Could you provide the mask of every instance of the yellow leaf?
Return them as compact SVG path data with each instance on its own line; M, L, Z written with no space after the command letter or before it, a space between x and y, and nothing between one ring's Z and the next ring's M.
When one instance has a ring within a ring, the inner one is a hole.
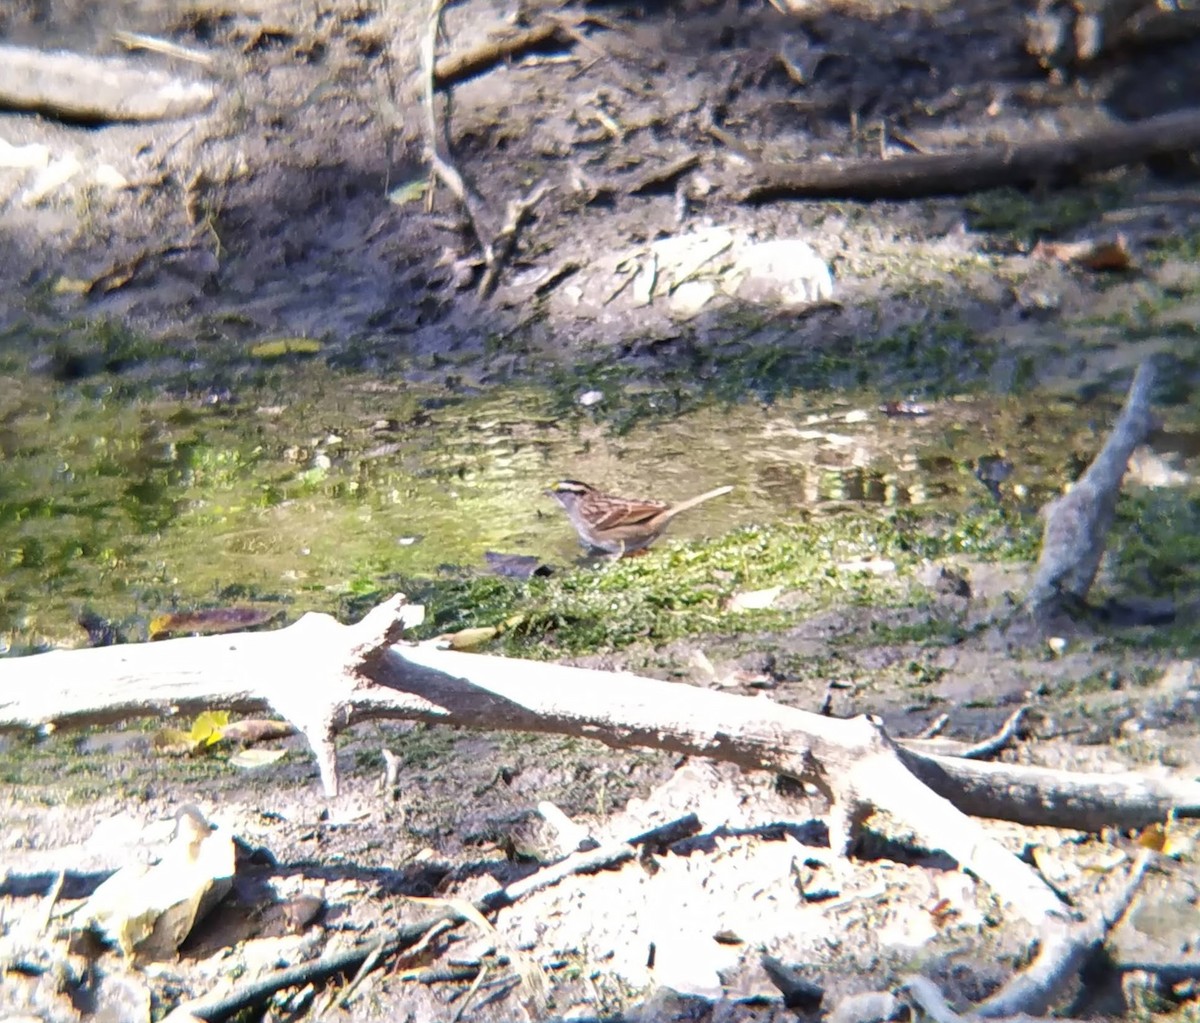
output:
M195 744L208 746L219 742L223 737L223 730L229 723L229 714L225 711L205 711L196 718L190 733L190 737Z
M402 205L418 201L423 197L429 186L428 179L416 179L392 190L387 196L389 202L395 205Z
M65 277L61 277L55 281L53 288L53 293L57 295L68 294L75 294L80 295L87 292L92 282L80 279Z
M288 355L310 355L319 353L322 349L321 342L307 338L283 338L258 343L250 348L250 353L254 358L267 359L278 358Z
M438 641L445 648L462 651L476 649L492 639L499 633L499 629L493 626L485 626L462 629L457 632L439 636Z
M1138 838L1138 845L1143 848L1150 849L1168 856L1177 858L1186 852L1190 844L1177 826L1177 819L1173 809L1164 822L1152 824L1143 830Z
M1166 845L1167 839L1166 828L1160 823L1156 823L1144 828L1138 838L1138 845L1143 848L1150 849L1157 852L1163 852Z

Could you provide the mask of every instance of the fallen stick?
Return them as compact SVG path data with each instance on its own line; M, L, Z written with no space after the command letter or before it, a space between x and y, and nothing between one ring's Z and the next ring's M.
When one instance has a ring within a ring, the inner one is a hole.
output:
M903 984L910 996L930 1019L938 1023L979 1023L984 1020L1012 1023L1052 1023L1046 1014L1128 909L1142 881L1151 853L1144 849L1134 862L1119 890L1085 921L1075 923L1051 922L1043 930L1039 939L1039 951L1028 967L1016 975L998 991L963 1015L951 1010L938 986L922 975L909 976ZM1062 1017L1054 1017L1054 1023L1063 1023Z
M1083 475L1067 493L1051 501L1042 511L1045 523L1039 560L1024 605L1040 617L1085 601L1103 556L1128 460L1135 448L1144 442L1157 423L1149 402L1154 380L1153 366L1145 361L1138 368L1124 407L1106 442Z
M427 154L433 174L459 201L465 212L476 240L486 259L490 262L493 237L486 225L486 218L482 203L469 187L449 156L449 142L438 114L437 99L435 93L435 54L445 0L432 0L428 24L421 43L420 60L423 78L423 103L425 110ZM427 194L427 202L432 202L432 191Z
M530 28L504 34L465 51L442 58L433 66L432 81L437 89L444 89L474 77L525 53L547 48L553 44L565 49L573 45L575 38L566 26L556 21L542 22Z
M1200 110L1183 110L1066 139L1052 139L988 147L967 152L899 157L888 160L852 161L806 161L798 164L757 162L751 167L757 179L738 196L745 203L793 197L868 199L881 198L912 198L948 194L963 194L1007 185L1023 186L1055 182L1144 160L1149 157L1200 148Z
M973 1014L959 1014L952 1009L940 989L934 982L923 976L917 975L906 978L903 986L911 999L932 1023L980 1023L981 1017ZM1019 1014L1005 1019L1004 1023L1084 1023L1084 1021L1063 1017L1046 1018Z
M972 744L950 739L938 739L922 734L914 738L900 740L902 747L927 754L968 759L989 759L1012 744L1016 739L1028 707L1020 706L1012 713L994 734ZM946 722L939 719L939 730L944 727ZM948 720L948 715L941 716Z
M975 1007L975 1013L982 1018L1008 1018L1018 1014L1046 1014L1096 948L1105 941L1109 932L1128 910L1141 883L1152 854L1147 850L1142 850L1132 865L1129 874L1116 893L1105 900L1100 909L1083 922L1067 925L1052 923L1040 938L1038 954L1025 970L1016 975L998 991Z
M500 275L515 251L521 227L527 216L553 186L541 181L526 195L507 204L505 221L485 252L485 269L477 287L477 297L487 298L495 287Z

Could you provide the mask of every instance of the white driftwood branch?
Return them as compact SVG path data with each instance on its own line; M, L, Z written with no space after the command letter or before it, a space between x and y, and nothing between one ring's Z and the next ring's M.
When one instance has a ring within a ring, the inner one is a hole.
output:
M834 719L754 698L635 676L437 649L433 644L392 644L403 627L419 620L420 611L396 596L355 625L342 626L326 615L310 614L284 630L50 653L0 662L0 728L63 727L153 714L194 713L213 706L258 712L270 706L303 731L314 751L327 794L338 792L333 736L358 720L400 718L493 730L545 732L590 737L614 746L658 748L785 774L816 786L831 801L830 844L846 851L869 816L881 811L927 846L946 851L1030 919L1042 922L1062 909L1057 899L1032 870L1004 851L968 814L1074 826L1083 821L1124 824L1123 813L1144 821L1164 818L1168 810L1200 815L1200 784L1084 775L926 756L899 747L870 718Z

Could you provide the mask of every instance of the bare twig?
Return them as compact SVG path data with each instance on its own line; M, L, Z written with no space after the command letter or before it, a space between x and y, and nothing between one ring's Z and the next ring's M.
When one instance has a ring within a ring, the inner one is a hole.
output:
M429 23L421 44L421 60L424 88L424 102L426 118L427 152L431 167L437 179L445 185L463 206L478 244L487 258L491 250L491 240L478 214L479 203L469 190L463 178L448 157L441 154L440 145L443 141L443 133L439 122L435 92L435 57L437 41L441 27L441 16L445 0L431 0Z
M690 153L670 161L664 165L651 168L637 177L635 181L625 189L629 195L639 195L662 191L671 192L679 179L699 165L701 157L696 153Z
M953 1010L936 984L924 976L915 975L906 978L903 986L912 1000L933 1023L979 1023L979 1017L973 1014L961 1015ZM1005 1019L1004 1023L1083 1023L1064 1017L1047 1018L1030 1016L1026 1014L1017 1014Z
M486 963L481 964L475 977L452 1017L450 1023L458 1023L486 978L489 971Z
M994 734L976 743L970 744L948 739L937 739L929 736L930 729L937 725L935 733L944 728L949 716L944 714L916 738L901 740L903 747L943 756L982 760L990 758L1011 744L1017 737L1028 707L1022 706L1014 711Z
M378 962L413 945L433 929L466 922L467 917L450 907L425 920L402 926L368 943L327 955L308 963L273 972L241 986L219 999L190 1002L180 1007L199 1019L214 1023L261 1004L282 989L320 982L362 967L369 959ZM637 856L637 845L658 846L661 836L678 837L685 824L699 831L699 822L692 814L624 841L613 843L589 852L574 854L520 881L494 890L471 904L474 912L485 914L510 906L528 895L554 885L572 875L593 872L620 864Z
M958 752L958 756L967 759L988 759L1009 746L1018 736L1019 730L1028 709L1026 706L1020 706L1010 715L995 734Z
M113 39L130 50L144 50L161 54L204 66L211 66L214 61L213 55L183 46L166 39L139 33L118 30L113 33Z
M492 291L503 269L515 250L521 225L527 215L551 188L547 182L540 182L525 197L508 202L505 222L485 252L486 267L477 287L478 296L485 299Z
M950 716L946 713L941 713L923 730L913 740L920 741L931 740L935 738L946 728L950 721Z

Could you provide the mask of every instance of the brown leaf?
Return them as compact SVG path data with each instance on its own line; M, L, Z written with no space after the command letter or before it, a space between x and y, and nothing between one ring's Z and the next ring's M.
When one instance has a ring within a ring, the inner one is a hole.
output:
M1034 258L1072 264L1097 272L1125 271L1132 267L1132 259L1124 235L1118 234L1114 240L1108 241L1052 242L1038 241L1031 253Z
M179 634L190 634L209 635L249 629L272 621L279 612L270 610L244 607L201 609L188 612L172 612L157 616L151 622L149 627L150 639L156 640Z

